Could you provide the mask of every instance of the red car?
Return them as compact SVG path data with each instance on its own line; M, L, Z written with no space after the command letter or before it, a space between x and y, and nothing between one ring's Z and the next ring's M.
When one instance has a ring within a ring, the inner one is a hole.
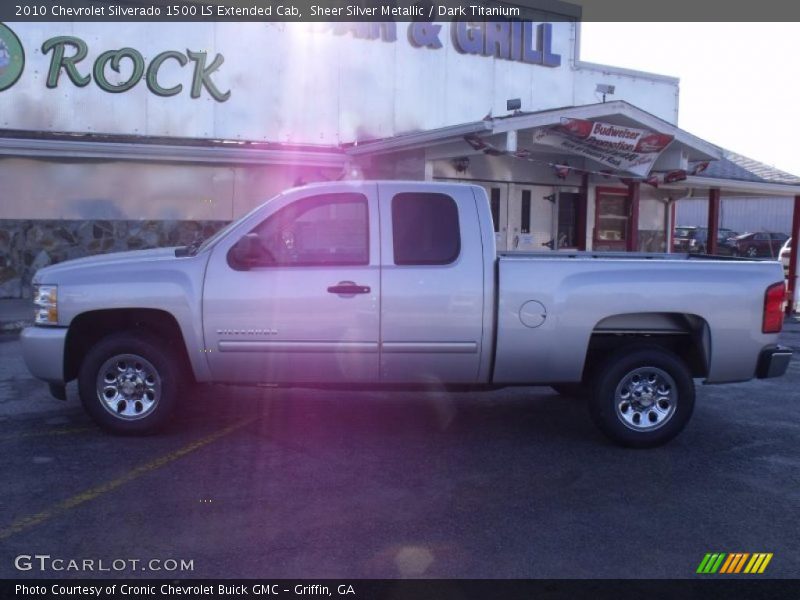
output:
M778 259L781 248L789 236L783 233L767 232L757 232L753 233L745 233L729 240L725 243L731 248L733 255L737 256L754 257L770 257Z

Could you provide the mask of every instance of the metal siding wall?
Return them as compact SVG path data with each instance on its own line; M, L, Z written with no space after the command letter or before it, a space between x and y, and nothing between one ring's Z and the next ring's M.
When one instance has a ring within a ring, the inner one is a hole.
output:
M793 202L792 198L776 197L741 197L739 198L723 198L721 204L720 227L731 229L738 232L769 231L783 232L788 234L791 227ZM676 226L698 226L705 227L707 223L708 198L681 199L677 202L676 217Z

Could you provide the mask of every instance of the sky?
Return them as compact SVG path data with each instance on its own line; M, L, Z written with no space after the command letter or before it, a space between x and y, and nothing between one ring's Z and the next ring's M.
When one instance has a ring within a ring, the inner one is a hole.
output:
M680 77L679 127L712 143L800 176L800 23L606 23L586 22L581 24L581 60Z

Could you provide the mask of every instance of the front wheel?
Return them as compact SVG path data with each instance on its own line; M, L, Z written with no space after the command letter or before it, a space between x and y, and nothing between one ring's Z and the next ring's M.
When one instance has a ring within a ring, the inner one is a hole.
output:
M604 434L617 444L629 447L645 448L659 446L669 441L679 434L689 421L694 407L695 391L691 373L685 363L673 353L654 346L639 346L616 351L596 372L593 392L589 405L592 418Z
M754 258L758 256L758 251L756 247L755 246L751 246L747 248L745 255L750 258Z
M175 405L181 371L178 363L165 346L147 335L125 332L103 338L88 351L79 373L78 382L81 401L86 411L98 425L111 432L121 434L145 434L155 432L167 423Z

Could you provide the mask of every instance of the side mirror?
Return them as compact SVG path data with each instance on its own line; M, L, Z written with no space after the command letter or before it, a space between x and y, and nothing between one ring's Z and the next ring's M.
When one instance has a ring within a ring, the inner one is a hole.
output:
M252 232L246 234L235 243L231 248L229 252L229 261L233 267L239 270L246 270L255 266L269 262L268 255L263 249L259 239L258 234Z

